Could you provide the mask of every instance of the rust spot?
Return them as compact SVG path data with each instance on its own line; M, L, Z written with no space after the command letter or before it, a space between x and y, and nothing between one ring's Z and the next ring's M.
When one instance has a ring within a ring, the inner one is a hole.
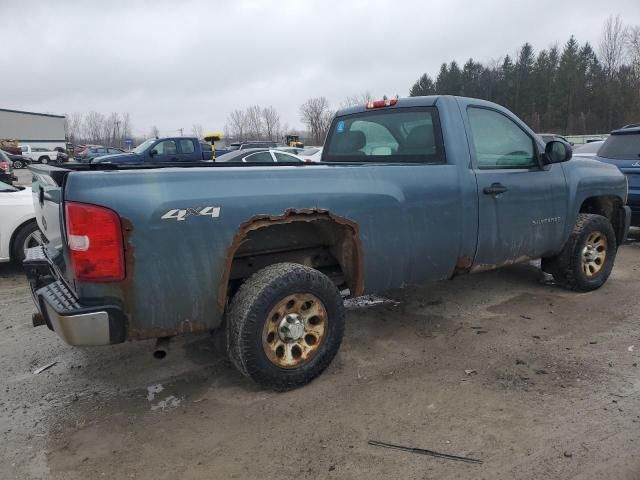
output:
M475 265L469 269L470 273L476 273L486 271L495 270L495 269L507 266L526 262L530 260L531 258L527 256L520 256L515 258L507 260L499 264L481 264Z
M288 209L281 215L257 215L252 217L247 221L241 224L227 251L223 272L220 281L218 291L218 303L223 309L227 300L227 292L231 270L235 254L245 240L249 232L274 225L287 224L295 222L312 222L320 220L330 221L347 227L350 234L350 241L343 242L343 247L337 256L351 290L352 295L357 296L364 294L363 261L363 254L358 225L349 219L335 215L325 209Z
M472 266L473 260L471 257L467 256L462 256L457 258L454 274L467 273Z
M129 325L127 338L130 340L139 340L163 337L168 337L190 333L208 332L210 328L205 322L195 322L187 320L183 320L177 324L172 328L158 328L160 327L142 328L138 327L130 323Z

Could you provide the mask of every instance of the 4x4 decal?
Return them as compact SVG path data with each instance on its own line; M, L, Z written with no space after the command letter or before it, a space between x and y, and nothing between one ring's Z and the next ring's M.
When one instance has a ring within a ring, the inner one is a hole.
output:
M207 206L205 207L196 207L184 209L172 209L166 212L161 218L165 220L170 219L172 220L183 221L190 217L195 216L209 216L212 218L218 218L220 215L221 207Z

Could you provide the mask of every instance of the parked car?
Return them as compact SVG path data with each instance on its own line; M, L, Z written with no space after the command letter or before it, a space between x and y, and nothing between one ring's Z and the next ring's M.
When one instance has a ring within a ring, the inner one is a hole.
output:
M222 330L231 360L241 372L261 384L281 391L308 383L328 366L340 347L345 325L345 311L341 290L355 296L483 271L542 257L542 269L553 274L558 284L583 292L600 288L611 274L618 246L626 239L630 221L625 178L616 167L588 159L571 160L571 147L559 140L544 144L528 126L505 108L482 100L445 95L383 100L339 111L330 124L320 163L292 166L275 162L259 165L213 162L164 169L162 164L132 172L124 164L105 172L83 165L33 166L36 214L47 240L46 247L29 249L25 266L40 314L33 323L45 323L70 345L101 345L148 338L163 338L186 333Z
M102 156L118 154L122 154L127 153L123 150L118 148L111 147L95 146L87 146L86 148L78 153L75 158L76 161L85 163L89 163L95 158Z
M63 163L68 161L69 157L65 150L61 147L57 147L53 150L57 151L56 160L59 163Z
M18 179L14 174L13 169L13 163L8 156L8 154L2 150L0 150L0 182L7 184L11 184Z
M277 150L294 154L294 155L298 155L300 152L304 150L304 148L298 147L292 147L287 146L283 147L279 147L275 149Z
M263 163L291 162L302 163L301 158L293 154L279 150L273 149L262 149L256 148L254 149L236 150L216 158L216 162L224 162Z
M19 147L21 151L23 156L30 158L33 163L41 163L46 164L52 162L56 162L58 157L58 150L41 147L34 147L30 145L25 145L21 144Z
M543 141L545 144L551 141L556 140L560 140L572 145L574 145L566 139L566 137L557 134L549 133L540 133L539 136Z
M306 162L320 162L322 155L323 147L308 147L297 154Z
M640 127L626 127L624 128L612 131L610 135L599 148L597 154L594 158L602 162L614 165L626 176L628 183L628 198L627 202L631 209L632 213L632 220L631 224L634 226L640 226Z
M241 143L238 149L241 150L245 149L260 148L274 148L285 147L285 145L279 143L274 141L249 141L247 142Z
M90 163L133 164L147 164L192 162L213 161L212 152L210 144L204 149L199 139L195 137L168 137L164 138L155 138L147 140L131 151L126 153L114 155L108 155L94 158Z
M226 147L226 149L228 152L240 149L240 147L242 144L243 143L236 142L234 143L232 143Z
M25 249L41 245L41 239L35 217L31 188L0 183L0 262L7 262L12 260L20 264L25 256Z
M587 143L577 146L573 148L573 157L586 157L590 158L596 156L599 149L604 144L604 140L595 141Z
M13 169L20 169L28 167L31 163L31 159L22 155L17 155L5 152L7 156L12 163Z

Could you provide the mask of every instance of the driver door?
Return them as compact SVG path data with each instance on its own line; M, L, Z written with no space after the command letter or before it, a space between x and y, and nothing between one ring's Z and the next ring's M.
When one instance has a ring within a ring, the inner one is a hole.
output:
M471 137L469 142L473 166L478 187L479 225L477 249L474 262L475 266L490 268L530 258L536 258L554 253L562 243L564 228L567 218L568 189L561 164L544 165L540 163L537 142L530 131L504 112L471 104L466 107L467 130Z
M164 140L157 143L153 148L156 152L156 154L152 156L151 161L154 163L160 163L175 162L179 161L177 147L175 140Z

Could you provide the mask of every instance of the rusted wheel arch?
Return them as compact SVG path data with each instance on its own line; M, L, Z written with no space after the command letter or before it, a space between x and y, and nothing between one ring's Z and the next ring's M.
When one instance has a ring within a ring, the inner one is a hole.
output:
M335 215L325 210L310 209L302 210L287 210L281 215L274 216L264 215L258 215L241 224L237 232L229 246L225 258L223 272L219 283L218 300L219 305L224 308L227 302L229 286L233 262L239 249L247 239L250 233L261 229L298 222L310 223L315 222L323 222L338 227L348 233L341 239L337 239L338 245L332 245L332 252L339 264L352 295L356 296L364 293L364 282L363 251L358 226L355 222L340 216Z

